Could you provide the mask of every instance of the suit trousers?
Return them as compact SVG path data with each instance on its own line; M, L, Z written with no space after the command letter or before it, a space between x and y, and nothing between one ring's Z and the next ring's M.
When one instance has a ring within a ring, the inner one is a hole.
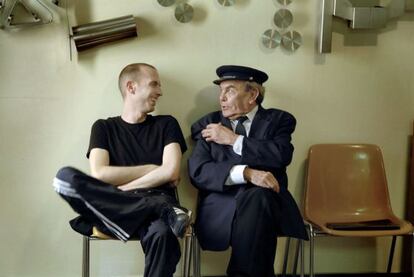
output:
M55 189L81 217L77 221L83 224L90 224L90 230L94 225L101 231L111 236L115 236L123 241L133 238L139 238L145 255L145 268L144 277L172 277L181 255L179 242L164 219L167 210L178 204L176 199L168 191L156 190L139 190L128 192L124 192L109 184L105 183L71 167L64 167L58 173L54 182Z
M232 234L230 243L232 250L229 264L227 270L227 275L232 276L265 277L274 277L274 264L277 240L276 234L278 227L277 227L281 214L281 210L277 200L276 193L269 189L254 186L248 188L237 196L236 212L232 226Z

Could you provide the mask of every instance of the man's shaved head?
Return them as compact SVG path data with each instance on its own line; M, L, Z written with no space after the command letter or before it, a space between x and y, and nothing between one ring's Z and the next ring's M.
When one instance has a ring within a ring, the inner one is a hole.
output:
M125 94L126 84L128 81L133 80L139 79L139 73L145 68L150 68L155 70L157 69L153 66L149 64L143 63L134 63L128 65L123 69L119 75L119 79L118 83L119 89L123 98L125 98Z

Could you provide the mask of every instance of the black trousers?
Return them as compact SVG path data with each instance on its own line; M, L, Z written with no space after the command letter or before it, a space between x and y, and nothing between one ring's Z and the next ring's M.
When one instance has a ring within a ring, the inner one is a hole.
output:
M122 191L111 185L94 178L74 168L66 167L59 170L53 184L55 189L82 218L78 222L96 227L103 232L116 237L125 242L132 237L140 239L145 255L145 277L172 277L181 255L179 243L169 226L165 223L164 216L169 209L178 204L172 192L167 190L137 190L129 192Z
M231 242L232 251L229 264L227 270L227 275L232 276L265 277L274 277L274 264L277 240L276 234L277 230L277 223L281 215L276 193L268 189L257 187L251 187L240 194L237 198L236 214L233 222Z

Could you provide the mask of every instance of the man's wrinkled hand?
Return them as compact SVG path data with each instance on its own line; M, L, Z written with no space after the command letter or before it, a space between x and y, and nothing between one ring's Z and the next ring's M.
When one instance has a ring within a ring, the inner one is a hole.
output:
M279 193L280 189L279 183L272 173L270 172L258 170L253 169L246 167L243 174L245 179L254 185L266 188L271 189L276 192Z
M201 133L204 139L209 142L214 142L218 144L225 145L233 145L239 135L236 134L230 129L220 123L217 124L213 123L208 125L207 125L205 129L203 129Z

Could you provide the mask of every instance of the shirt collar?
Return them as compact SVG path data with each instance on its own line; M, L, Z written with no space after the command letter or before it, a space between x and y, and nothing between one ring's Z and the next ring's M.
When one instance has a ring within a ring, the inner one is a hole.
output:
M251 111L246 114L245 114L250 122L252 122L258 110L258 105L256 105ZM237 119L233 120L230 121L234 124L237 124Z
M246 114L246 115L251 122L252 122L258 110L258 106L256 105L250 112Z

